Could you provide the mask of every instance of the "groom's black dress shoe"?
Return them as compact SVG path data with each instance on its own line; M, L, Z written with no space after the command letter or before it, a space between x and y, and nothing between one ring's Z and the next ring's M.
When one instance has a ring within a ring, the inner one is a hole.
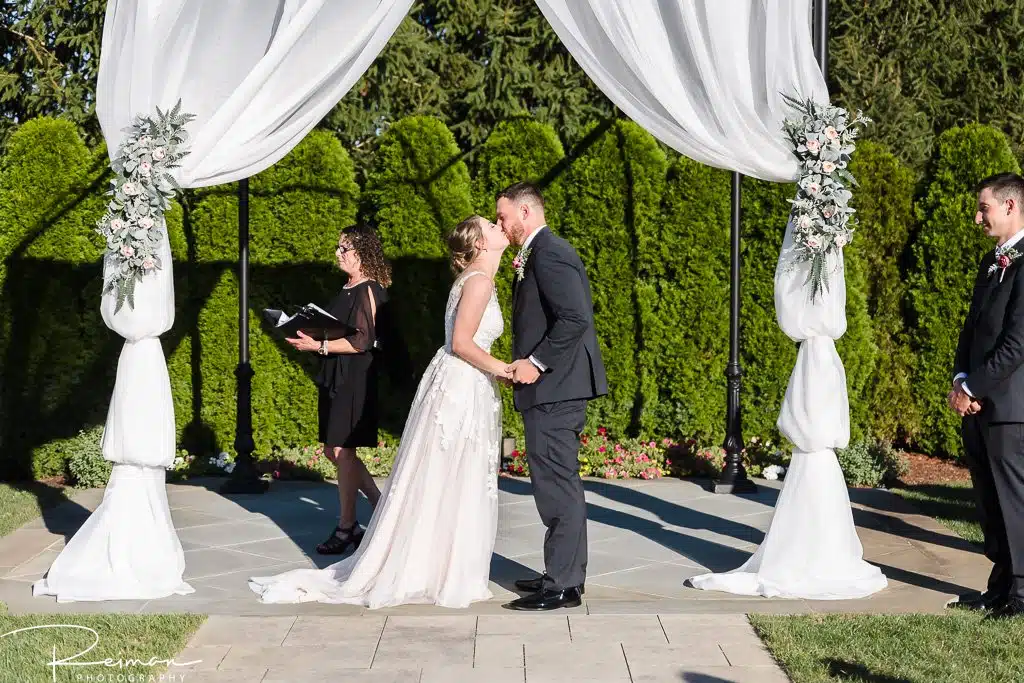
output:
M1007 619L1024 615L1024 600L1018 597L1014 597L1009 599L1001 606L995 609L985 617L986 620L997 619Z
M579 588L575 587L561 590L543 590L524 597L519 598L502 606L507 609L521 611L546 611L561 608L576 607L582 605L582 597Z
M947 608L963 609L975 611L983 611L998 610L1006 604L1008 598L1005 593L998 593L986 590L984 593L975 592L967 593L951 600L946 605Z
M536 593L542 589L544 576L540 576L532 579L521 579L515 581L515 588L520 591L532 593ZM585 584L580 584L579 589L581 595L585 594Z

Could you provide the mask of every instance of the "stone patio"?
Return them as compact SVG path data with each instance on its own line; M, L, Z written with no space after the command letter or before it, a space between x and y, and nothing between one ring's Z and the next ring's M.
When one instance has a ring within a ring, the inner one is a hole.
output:
M989 565L977 549L891 493L877 490L851 490L865 558L881 567L891 583L888 589L865 600L825 602L755 599L684 588L688 576L738 567L755 549L767 527L781 483L758 481L759 493L749 496L714 495L696 481L586 481L590 547L586 600L582 608L541 615L510 614L499 606L510 598L513 580L541 569L542 527L526 481L502 478L498 537L491 572L493 599L460 611L428 606L407 606L370 612L359 607L316 604L261 605L247 587L246 578L299 567L324 566L337 558L318 557L312 550L337 520L337 495L333 484L276 482L265 496L219 496L217 479L168 486L172 512L187 557L186 579L197 589L194 595L149 601L57 604L53 598L32 598L30 588L101 498L102 490L88 491L0 541L0 598L12 612L194 612L214 615L195 636L179 661L204 660L184 681L302 681L306 680L439 681L757 681L786 680L752 632L744 615L753 612L940 612L948 596L984 585ZM368 507L359 512L363 523L370 517Z

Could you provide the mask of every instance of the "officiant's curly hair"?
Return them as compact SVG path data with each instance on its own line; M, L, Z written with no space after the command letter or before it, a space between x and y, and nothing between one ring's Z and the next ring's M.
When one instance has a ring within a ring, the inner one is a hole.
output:
M392 270L391 265L384 254L382 245L376 232L368 226L356 224L345 228L340 233L348 238L361 261L361 270L365 276L377 282L385 288L390 287L392 280Z
M450 254L450 264L452 272L457 276L472 262L476 259L480 251L478 244L483 238L483 226L486 220L478 215L474 215L460 222L448 237L447 242Z

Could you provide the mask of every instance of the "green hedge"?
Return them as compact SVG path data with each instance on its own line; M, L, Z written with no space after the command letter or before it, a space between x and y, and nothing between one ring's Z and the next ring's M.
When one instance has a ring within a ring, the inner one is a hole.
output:
M728 359L730 174L677 155L670 168L661 219L638 231L638 249L641 271L638 286L639 315L643 336L640 358L645 386L654 381L658 392L642 413L641 426L645 434L698 438L705 443L721 444L725 432L725 367Z
M531 181L540 185L545 199L545 216L554 231L558 231L563 219L564 198L560 176L564 154L558 135L551 126L529 119L521 118L499 123L474 156L474 200L478 214L493 220L496 208L495 195L507 186L520 181ZM491 354L498 358L511 359L512 337L511 317L512 285L513 272L511 261L516 251L515 247L510 247L496 276L496 285L504 319L504 333L495 343ZM522 437L523 431L521 416L515 411L511 389L502 388L503 422L506 433Z
M916 221L913 204L915 180L913 172L882 146L865 140L858 147L851 169L859 183L854 202L859 226L853 242L846 252L856 258L871 275L867 280L867 304L874 331L874 341L878 350L876 367L867 389L871 410L866 425L874 437L893 442L915 439L920 429L920 417L912 381L915 362L904 314L906 291L906 252Z
M253 371L253 431L258 453L267 455L273 448L313 444L317 438L316 390L310 379L318 364L312 354L300 354L266 329L259 313L265 307L291 307L311 301L324 305L339 291L344 279L334 264L333 254L339 231L355 221L359 194L349 156L332 134L314 131L280 162L250 180L250 352ZM190 343L171 360L179 424L184 429L183 445L196 452L232 451L235 427L236 367L238 361L237 206L236 185L230 184L196 192L188 219L194 253L186 301L179 296L179 306L187 310L184 323L189 326ZM197 362L197 374L182 372Z
M952 379L951 374L958 335L968 309L979 260L994 244L974 222L977 203L974 188L979 180L993 173L1021 170L1002 132L986 126L969 125L948 130L939 137L931 182L919 207L920 230L913 242L913 264L909 282L909 302L915 332L914 343L917 359L914 386L922 415L922 429L918 442L928 453L956 455L961 452L960 418L948 408L945 401Z
M411 360L416 379L420 376L437 349L444 344L443 315L452 279L447 256L446 238L456 224L473 213L469 173L453 135L441 121L429 117L410 117L394 123L381 138L380 147L368 174L364 209L376 224L387 255L393 262L393 282L390 292L394 316ZM385 409L392 421L391 432L399 436L414 386L405 386L399 391L391 390Z

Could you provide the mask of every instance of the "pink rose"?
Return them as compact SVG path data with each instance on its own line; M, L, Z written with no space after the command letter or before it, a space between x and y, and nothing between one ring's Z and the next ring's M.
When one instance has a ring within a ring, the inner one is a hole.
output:
M140 219L139 222L140 227L147 230L152 228L155 224L152 218L147 216Z
M809 229L812 225L812 218L808 215L805 214L800 216L798 220L798 226L802 229Z
M521 260L519 256L517 256L513 259L512 264L513 268L517 270L521 268L522 264Z
M846 246L849 242L849 238L844 234L840 234L836 236L834 241L837 247L842 248Z
M832 208L831 207L827 207L822 210L823 217L827 219L831 218L834 214L834 212Z
M829 161L824 161L822 164L822 169L825 174L830 174L836 170L836 163Z
M134 254L134 250L131 246L127 245L123 245L120 250L122 255L126 258L131 258Z
M139 171L141 175L145 176L149 176L151 172L151 163L144 161L139 164Z
M153 258L147 257L143 262L143 268L146 270L152 270L155 266L155 262Z
M1000 254L997 258L997 263L999 267L1004 269L1008 267L1011 262L1008 256L1004 254Z
M806 146L809 152L813 154L817 154L820 148L820 144L817 139L810 138L806 140Z
M115 218L110 221L110 226L113 231L121 231L124 227L124 222L120 219Z
M812 249L816 249L820 247L820 243L818 239L813 237L809 237L807 241L807 246Z
M810 195L815 195L819 194L821 188L819 184L813 182L808 184L807 190Z
M154 149L152 153L152 157L155 161L159 161L165 158L166 153L163 147L159 147Z
M824 135L830 140L834 140L838 139L839 135L837 129L832 126L829 126L824 129Z

